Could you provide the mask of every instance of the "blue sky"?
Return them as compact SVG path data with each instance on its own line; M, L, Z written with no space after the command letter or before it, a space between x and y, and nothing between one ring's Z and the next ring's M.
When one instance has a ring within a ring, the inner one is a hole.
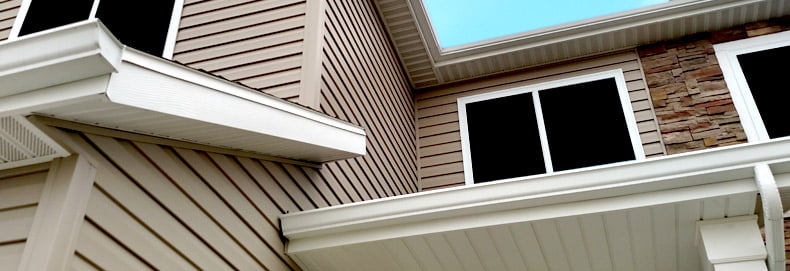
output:
M443 48L461 45L468 43L541 28L584 19L666 2L669 0L423 0L427 9L440 43Z

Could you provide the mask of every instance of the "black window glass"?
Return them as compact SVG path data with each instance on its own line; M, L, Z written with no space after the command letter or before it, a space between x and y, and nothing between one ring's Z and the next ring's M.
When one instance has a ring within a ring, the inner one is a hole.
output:
M557 171L586 167L630 160L634 160L635 156L622 108L615 79L611 78L539 91L539 94L553 167Z
M91 10L93 4L93 0L36 0L31 2L19 34L21 36L84 20L89 18Z
M767 131L770 138L790 136L790 112L787 107L787 103L790 99L790 84L787 84L786 80L790 73L788 66L790 62L790 46L739 55L738 59L750 90Z
M155 55L161 56L163 52L169 26L173 10L174 0L140 0L130 1L104 0L99 3L96 17L100 19L122 43L136 49Z
M516 95L470 103L466 104L468 135L472 161L473 176L476 183L522 176L546 173L531 92Z

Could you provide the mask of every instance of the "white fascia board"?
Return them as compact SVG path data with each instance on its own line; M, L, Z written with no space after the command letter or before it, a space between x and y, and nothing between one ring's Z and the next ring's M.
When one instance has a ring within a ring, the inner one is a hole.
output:
M110 102L160 113L168 116L193 120L214 124L231 130L236 129L336 150L347 153L346 158L365 154L365 132L362 128L324 115L314 111L233 83L226 82L216 77L137 52L131 49L124 50L123 62L118 73L112 75L106 94ZM285 157L298 159L303 157Z
M517 208L493 208L476 214L447 216L426 215L425 219L397 218L398 224L385 225L377 227L362 227L353 230L329 233L297 235L293 237L285 234L289 240L287 253L291 254L322 249L376 241L395 239L436 233L487 227L517 223L587 215L669 204L674 204L696 200L751 194L756 199L756 191L753 180L743 179L738 180L641 193L602 197L584 200L579 200L575 197L584 196L582 192L570 191L566 194L550 194L534 199L543 203ZM287 225L283 224L283 230Z
M309 119L313 121L325 124L359 134L365 135L364 128L329 116L304 106L300 106L287 101L235 83L229 82L218 77L202 72L168 61L163 61L156 57L141 52L131 48L126 48L122 58L124 62L132 63L146 68L164 75L176 78L183 81L193 83L202 87L250 101Z
M122 45L116 40L102 24L97 21L87 21L51 29L26 36L17 39L0 42L0 87L0 96L7 96L26 91L97 76L114 72L120 63Z
M739 180L749 180L748 189L728 191L728 193L755 191L753 167L758 163L774 164L790 159L790 138L768 142L744 144L653 159L648 161L635 161L588 170L580 170L548 176L516 178L504 181L494 182L415 194L283 215L281 219L284 235L293 241L377 228L392 228L396 230L398 225L461 217L470 218L494 212L553 205L578 201L582 202L637 193L647 193L698 186L703 187L718 183ZM721 191L711 188L701 189L710 196L720 195ZM553 215L564 218L569 210L560 210ZM681 200L666 192L665 201ZM628 204L619 200L617 209ZM496 219L486 223L500 223Z

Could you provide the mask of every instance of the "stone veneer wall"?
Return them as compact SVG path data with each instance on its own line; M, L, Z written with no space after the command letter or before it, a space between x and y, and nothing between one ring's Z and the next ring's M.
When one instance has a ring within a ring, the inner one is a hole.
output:
M746 137L715 55L713 44L779 32L790 29L790 16L778 19L754 23L716 32L693 35L682 39L654 44L638 48L639 54L665 146L668 154L672 154L708 148L742 143L746 142Z
M790 218L784 218L784 227L785 247L786 259L790 259ZM790 270L790 261L786 261L786 270Z

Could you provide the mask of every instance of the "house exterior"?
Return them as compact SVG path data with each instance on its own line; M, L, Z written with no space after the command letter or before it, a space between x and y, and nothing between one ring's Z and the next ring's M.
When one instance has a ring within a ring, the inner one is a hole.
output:
M790 205L790 134L784 121L782 77L790 43L790 3L784 0L682 0L451 48L439 47L421 0L176 0L127 3L91 0L55 4L37 0L0 1L0 266L2 270L780 270L785 268L784 207Z

